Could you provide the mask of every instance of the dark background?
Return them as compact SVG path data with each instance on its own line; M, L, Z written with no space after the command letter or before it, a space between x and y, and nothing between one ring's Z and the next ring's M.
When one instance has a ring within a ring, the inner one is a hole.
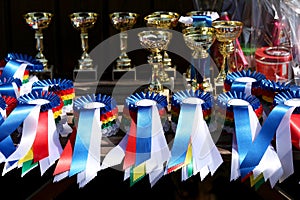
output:
M99 17L93 29L89 29L89 46L90 50L109 37L118 33L111 24L108 14L117 11L127 11L139 13L138 22L135 27L145 27L144 17L154 11L173 11L182 15L195 9L194 2L189 0L0 0L0 59L4 58L8 53L13 52L35 56L36 52L35 45L34 32L26 23L22 16L28 12L39 11L52 12L54 16L48 28L43 30L44 38L44 53L50 65L54 65L54 77L72 78L72 71L77 64L81 52L79 32L73 28L68 15L73 12L84 11L92 11L98 13ZM212 199L212 195L217 199L279 199L278 193L266 183L257 191L249 187L248 183L241 184L240 180L229 182L230 159L226 161L213 177L208 177L201 182L198 174L185 182L180 182L180 173L174 173L164 177L151 189L146 176L131 188L128 181L123 182L123 172L110 169L100 171L97 177L83 188L79 190L75 177L68 178L58 183L52 183L53 166L41 178L38 167L21 179L19 170L15 170L0 178L0 188L3 194L9 195L15 199L63 199L70 198L77 199L82 198L123 199ZM280 185L293 197L299 197L299 174L295 173L292 177ZM148 51L137 51L132 61L135 66L144 63ZM221 11L222 1L199 1L203 9L209 8L215 2L214 9ZM185 61L170 54L176 65L186 65ZM102 79L111 79L111 73L107 72ZM228 6L229 11L234 8Z

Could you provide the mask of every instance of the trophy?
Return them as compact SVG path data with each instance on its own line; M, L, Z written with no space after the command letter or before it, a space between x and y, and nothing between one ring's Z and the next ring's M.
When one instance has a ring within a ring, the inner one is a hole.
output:
M53 18L53 14L45 12L30 12L24 15L26 22L31 28L35 30L36 48L38 52L35 57L35 58L43 64L44 68L44 69L48 69L48 61L45 57L43 53L44 48L43 41L43 35L42 30L48 27L48 26L51 21L52 16Z
M213 43L214 42L216 37L215 38L214 28L210 27L189 27L183 30L183 37L186 44L193 52L192 53L193 60L200 61L201 65L196 67L201 73L203 77L203 85L204 91L210 92L212 89L209 78L206 77L206 59L207 59L209 55L207 51ZM193 79L196 77L192 76L191 75L192 87L193 89L197 89L199 87L195 86L195 81L197 85L197 80Z
M223 63L222 63L220 71L215 81L215 84L223 85L227 73L225 68L226 66L226 61L230 61L229 60L230 55L234 52L235 48L233 42L233 41L239 37L242 31L243 25L243 23L239 21L213 21L212 23L212 27L215 28L216 39L220 42L219 51L220 53L223 57Z
M126 52L127 50L127 40L128 36L126 31L130 29L136 24L137 20L138 14L129 12L115 12L109 15L109 16L113 25L116 29L120 31L120 47L121 53L117 61L116 69L127 69L131 67L131 60L128 56Z
M179 18L179 14L175 12L159 11L158 11L151 13L152 14L146 16L144 19L146 22L146 24L148 27L152 27L164 29L171 29L177 26ZM172 64L170 59L169 56L165 50L164 49L163 62L163 66L164 66L159 73L159 78L160 78L162 82L168 82L169 80L168 74L166 73L165 68L166 67L170 68Z
M82 54L80 59L78 61L79 67L80 68L75 70L76 72L81 71L81 72L86 71L94 71L94 75L95 74L95 70L93 65L93 61L89 55L88 52L88 29L92 28L94 25L97 19L98 15L97 13L89 12L77 12L69 15L73 27L80 31L81 45L83 53Z
M148 58L148 62L152 67L151 84L150 82L149 90L158 93L163 92L163 87L161 81L158 76L159 76L159 69L163 68L163 62L162 64L163 58L161 52L166 49L172 37L172 33L169 32L165 30L152 30L148 31L143 31L139 33L138 34L139 40L142 46L147 49L151 52L151 54Z

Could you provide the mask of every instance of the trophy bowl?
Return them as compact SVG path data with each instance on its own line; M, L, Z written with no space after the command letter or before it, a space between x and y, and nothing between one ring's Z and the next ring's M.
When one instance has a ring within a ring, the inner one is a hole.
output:
M195 67L202 76L203 78L203 89L208 92L211 91L212 87L208 78L206 76L208 70L209 73L209 69L206 69L210 67L206 65L206 59L209 56L208 51L211 46L214 42L216 38L214 28L210 27L189 27L183 30L183 36L185 43L193 52L192 51L192 56L194 60L198 60L201 62L193 62L199 64L195 66ZM195 77L192 75L190 78L192 83L197 83L197 80L193 80ZM190 69L192 73L194 69ZM197 90L197 84L194 84L196 87Z
M139 40L141 45L152 53L152 55L148 57L148 63L153 66L152 67L151 83L148 90L156 92L161 92L163 89L161 83L165 81L160 79L160 75L159 73L163 72L163 58L161 54L162 51L167 49L167 47L172 37L172 33L165 30L151 30L147 31L143 31L139 33L138 34Z
M93 69L93 61L90 57L88 53L88 29L92 28L94 25L98 17L98 14L93 12L77 12L70 14L69 17L74 28L80 31L81 32L80 36L81 40L81 45L83 53L82 53L81 57L78 61L79 65L79 69L84 69L82 70L89 69Z
M216 83L223 83L226 77L226 73L227 73L225 70L226 60L229 61L229 56L233 53L235 48L233 42L233 41L239 37L242 31L243 27L243 23L239 21L213 21L212 23L212 27L215 28L216 39L220 42L219 51L220 53L223 57L223 63L222 63L220 71L216 79Z
M115 13L111 13L109 16L113 25L117 30L121 31L125 31L131 29L136 23L139 16L139 14L130 12L113 12Z
M186 44L190 49L194 51L193 56L195 58L207 58L209 55L207 51L211 46L215 40L216 38L214 28L210 27L189 27L183 30L183 37Z
M44 67L44 69L47 69L48 67L48 61L44 55L43 52L44 48L43 41L43 35L42 30L48 27L50 23L53 16L54 15L48 12L30 12L28 13L27 13L23 16L27 24L34 30L35 30L36 48L38 52L35 57L36 57L36 59L42 63Z
M127 52L127 40L128 36L126 31L130 29L135 25L139 16L139 14L130 12L114 12L109 15L109 16L114 27L115 28L120 31L120 47L121 53L118 59L117 58L117 63L116 68L121 70L128 69L131 67L131 60L128 56L126 50Z
M163 28L170 29L176 27L178 23L179 18L179 14L175 12L161 11L156 11L145 17L144 18L145 22L146 20L146 24L148 27Z

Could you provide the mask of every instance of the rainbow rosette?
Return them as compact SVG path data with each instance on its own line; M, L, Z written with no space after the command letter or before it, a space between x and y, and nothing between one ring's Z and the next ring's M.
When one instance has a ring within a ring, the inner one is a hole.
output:
M17 167L22 167L22 176L23 176L38 165L40 166L41 175L54 164L61 154L62 148L59 140L59 136L57 132L53 115L53 111L60 103L60 99L56 94L47 92L34 92L24 95L18 98L18 103L15 109L14 109L0 126L1 133L0 142L0 147L1 153L6 157L3 172L4 174ZM20 128L21 128L21 134L20 138L15 138L18 140L13 142L12 138L13 132Z
M66 136L72 132L72 128L68 125L67 114L68 113L72 112L73 108L73 100L75 97L75 91L74 86L72 81L67 79L62 79L58 78L60 79L51 79L41 80L37 81L32 84L32 89L30 90L37 91L47 91L52 92L56 94L60 97L61 101L61 109L54 112L54 116L57 124L57 128L59 132L62 136Z
M55 178L54 179L55 182L59 181L69 176L77 175L77 182L79 187L83 187L93 179L101 169L100 167L101 157L101 143L103 132L102 125L101 116L110 112L116 108L116 101L111 97L106 95L96 94L88 95L77 98L74 102L74 112L78 113L77 118L78 118L78 122L65 147L55 169L54 174Z
M275 95L281 92L285 91L290 90L291 86L290 84L283 82L284 83L278 82L274 82L276 81L266 79L261 82L261 86L262 94L260 99L262 103L266 115L268 115L272 109L274 105L273 103Z
M258 98L254 98L253 94L248 97L248 95L242 92L230 91L227 92L222 93L217 97L217 101L216 103L217 105L215 113L217 122L219 123L223 123L223 129L222 133L225 134L230 134L234 132L234 118L233 107L229 104L228 103L231 99L235 99L235 98L244 100L250 102L252 106L254 111L260 122L264 121L263 120L263 108L261 103ZM225 119L224 117L223 115L225 115Z
M230 113L234 126L232 137L232 144L231 149L232 153L231 166L231 181L236 180L241 176L243 181L250 176L251 186L259 187L264 181L269 179L272 186L278 181L278 178L282 172L281 168L281 164L277 155L274 149L270 143L267 145L262 158L257 162L251 170L245 168L243 164L249 154L249 151L259 151L259 148L254 149L252 145L256 140L257 137L263 137L260 133L261 127L258 116L262 113L261 111L257 112L257 110L261 108L261 103L255 96L251 95L249 96L242 92L238 93L234 91L232 92L228 92L222 93L218 96L217 101L218 106L226 111L226 118L228 113Z
M172 99L173 108L178 108L179 106L180 111L177 123L177 127L170 158L167 165L167 173L173 172L179 169L182 169L182 182L193 175L195 175L199 172L202 181L209 173L214 174L218 167L222 164L223 160L216 146L213 141L207 124L204 117L206 114L209 119L208 113L211 113L212 102L213 98L209 92L186 90L184 91L180 91L175 93Z
M266 79L265 75L262 74L258 72L249 70L241 70L243 71L238 71L230 73L228 73L225 79L224 83L224 87L225 91L233 91L242 92L248 95L253 95L257 97L261 95L261 91L260 86L262 81Z
M7 78L10 77L18 78L22 81L23 85L24 83L28 83L29 81L30 72L39 72L44 70L43 64L39 61L31 56L25 54L15 53L8 53L8 54L5 59L6 60L6 64L3 71L2 76Z
M131 121L129 129L126 134L117 146L112 149L105 157L102 164L103 169L121 164L123 160L123 170L125 170L124 180L130 179L130 184L131 186L148 174L149 176L149 181L152 187L164 174L164 165L167 161L170 155L169 149L167 143L164 133L162 122L160 115L161 110L166 108L167 104L167 100L165 96L152 92L142 93L136 93L126 98L125 107L127 107L131 117L130 121Z
M185 90L177 92L172 96L171 105L171 115L172 129L175 133L178 121L178 117L180 112L180 108L183 100L187 98L192 98L190 97L198 98L202 99L205 103L201 104L203 115L204 120L208 123L210 122L211 118L212 110L213 98L211 94L209 93L204 92L201 90Z

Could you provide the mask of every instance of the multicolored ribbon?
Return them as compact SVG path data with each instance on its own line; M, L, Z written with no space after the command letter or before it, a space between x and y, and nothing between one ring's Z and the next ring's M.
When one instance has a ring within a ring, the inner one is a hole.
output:
M300 97L300 90L296 91L287 91L278 93L274 98L274 107L270 113L268 117L264 123L257 137L252 144L250 149L247 155L244 160L241 164L242 171L244 175L250 172L257 164L261 159L263 155L266 150L266 146L270 144L273 138L276 133L276 151L280 160L282 167L283 172L281 176L278 177L281 182L291 175L294 171L293 164L292 145L291 140L290 123L290 119L292 114L295 109L299 109L300 105L299 101Z
M166 97L156 93L146 92L148 93L136 93L128 97L127 97L125 105L129 110L131 117L131 124L129 130L126 135L117 146L112 149L105 157L102 164L102 168L112 167L121 163L124 158L123 167L125 171L124 180L130 177L130 185L134 184L141 179L147 174L149 174L149 180L152 187L164 174L164 165L170 155L168 145L165 137L159 112L163 109L166 109L167 103Z
M59 157L62 149L59 139L59 135L57 134L52 109L59 105L60 101L58 96L53 93L45 92L34 92L21 96L18 100L18 104L17 106L0 126L1 133L0 138L0 149L6 158L3 173L4 174L16 167L22 167L22 176L23 176L39 164L42 176L50 166L52 166ZM17 144L17 146L14 145L15 141L12 140L11 135L20 125L22 128L22 132L20 140Z
M231 180L235 180L241 176L245 180L247 174L251 175L253 179L261 178L262 172L265 180L270 179L272 186L277 181L278 176L282 173L281 169L281 165L277 156L273 148L270 144L271 143L267 144L265 151L264 158L259 160L260 161L246 174L244 174L244 170L242 165L246 159L253 147L252 146L256 139L259 135L258 133L260 129L260 124L258 119L256 110L261 107L261 103L256 97L252 95L248 96L241 92L238 93L236 91L223 93L218 96L218 100L217 104L228 112L233 112L234 120L234 125L235 129L232 140L232 150L231 173ZM257 183L259 181L255 180L253 181ZM253 174L249 174L249 173L253 171ZM255 149L256 152L259 149ZM271 158L272 162L269 162Z
M261 95L261 91L260 86L262 81L265 80L265 76L259 72L247 70L241 70L243 71L238 71L230 73L228 73L224 82L224 87L225 91L232 91L243 92L248 95L260 96Z
M285 91L290 90L291 86L290 84L277 82L271 80L266 79L264 80L261 81L260 89L261 87L262 94L260 99L263 105L264 110L267 116L269 114L272 109L274 105L273 104L274 98L276 94Z
M182 180L185 180L199 172L202 181L209 173L213 174L222 163L223 160L211 137L207 124L204 120L203 116L207 110L211 110L212 102L212 97L210 93L199 91L186 90L184 91L180 91L174 94L172 98L172 104L174 108L180 105L180 112L174 142L171 151L171 155L167 165L167 173L170 173L179 169L182 168Z
M7 78L10 77L19 78L22 82L23 83L27 83L29 80L29 72L33 72L32 71L36 72L43 71L44 69L43 64L39 61L31 56L25 55L27 54L12 53L8 53L8 54L5 59L7 63L6 64L2 73L2 76Z
M77 114L78 120L76 131L72 134L58 162L54 173L55 177L54 181L58 181L68 176L72 176L77 174L77 182L79 187L83 187L95 177L100 169L101 156L102 122L99 120L103 114L110 112L116 107L116 101L111 97L106 95L96 94L92 95L88 95L77 98L74 102L74 110ZM76 136L72 136L72 135L76 134Z

